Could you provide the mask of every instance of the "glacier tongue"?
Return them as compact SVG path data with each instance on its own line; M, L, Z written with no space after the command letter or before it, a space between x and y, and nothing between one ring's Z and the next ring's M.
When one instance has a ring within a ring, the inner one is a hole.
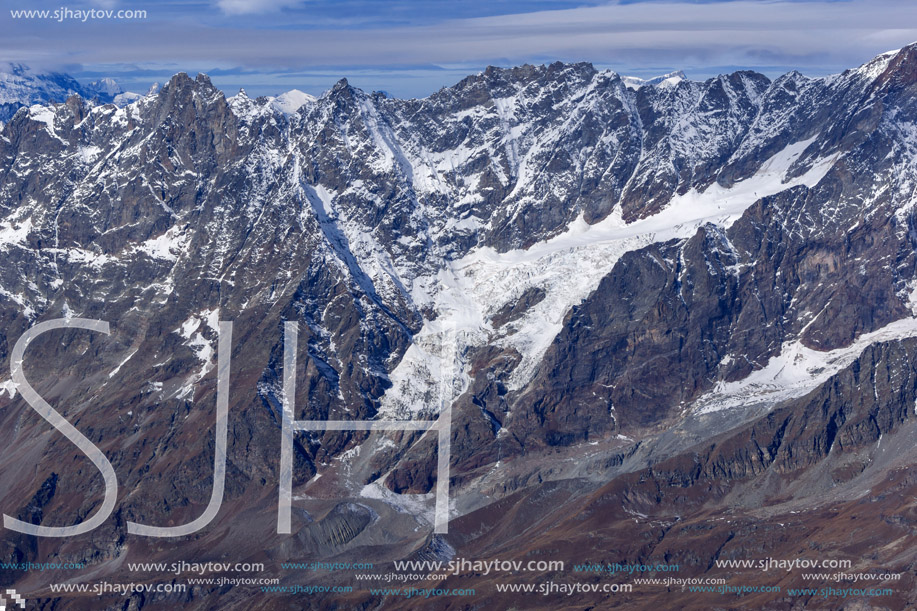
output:
M748 406L765 401L772 404L785 400L803 396L816 388L849 365L870 345L885 341L899 340L917 336L917 318L908 318L895 321L875 331L861 335L849 346L826 352L817 351L807 347L799 340L783 343L780 354L770 359L765 367L755 371L743 379L735 382L721 382L711 391L697 400L694 405L694 412L702 414Z

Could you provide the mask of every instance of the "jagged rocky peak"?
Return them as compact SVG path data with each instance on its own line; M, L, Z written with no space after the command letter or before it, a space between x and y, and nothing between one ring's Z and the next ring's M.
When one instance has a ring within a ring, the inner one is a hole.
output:
M847 69L837 77L842 78L856 78L871 81L876 80L881 83L885 82L889 76L902 72L899 76L906 76L910 72L912 77L913 66L907 67L914 62L914 55L917 50L917 42L902 48L885 52L856 68Z
M334 93L349 92L353 91L354 89L350 84L347 78L343 77L344 78L339 79L331 89L330 92Z
M186 72L178 72L157 92L161 95L174 95L177 93L200 93L210 96L221 92L213 85L208 75L199 72L193 80Z
M237 143L237 119L233 114L230 106L222 92L214 86L207 75L199 74L193 80L187 73L179 73L174 76L151 99L150 110L155 124L166 126L175 140L187 137L196 142L189 150L204 155L211 150L221 155L232 149Z
M352 86L349 82L347 78L341 78L321 97L340 103L352 103L367 96L361 89Z
M876 80L880 84L885 85L891 89L912 88L917 81L917 43L907 46L895 52L889 52L889 54L894 53L889 60L885 68ZM871 75L881 66L882 56L870 63L860 69Z
M481 103L490 99L511 97L530 86L542 89L551 89L559 83L572 88L579 86L593 78L598 73L590 63L567 64L560 62L556 62L549 65L541 65L537 66L528 64L511 68L502 68L490 66L480 73L467 77L452 87L442 90L430 97L434 98L445 95L455 98L465 99L467 103Z

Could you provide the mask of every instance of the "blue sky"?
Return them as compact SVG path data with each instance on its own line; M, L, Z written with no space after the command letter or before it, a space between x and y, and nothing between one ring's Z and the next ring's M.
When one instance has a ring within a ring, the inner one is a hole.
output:
M208 73L216 84L231 94L243 87L251 94L275 94L294 87L318 95L341 77L366 90L383 89L398 97L421 97L490 65L505 66L556 61L585 61L626 74L647 77L679 69L698 79L741 68L755 69L774 77L794 68L811 75L823 75L859 65L878 53L917 41L917 3L906 0L793 1L749 0L678 1L506 0L336 0L0 0L0 60L21 62L41 68L65 70L84 80L111 75L131 89L141 91L179 71ZM13 19L9 11L21 9L146 10L146 20L98 20Z

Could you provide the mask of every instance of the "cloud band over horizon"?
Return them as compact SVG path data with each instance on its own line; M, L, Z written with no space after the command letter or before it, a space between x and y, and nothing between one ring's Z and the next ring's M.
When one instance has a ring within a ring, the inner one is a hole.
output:
M42 66L62 66L79 75L111 74L122 80L148 83L179 71L211 73L216 84L227 89L242 85L256 93L275 93L295 86L315 94L345 75L364 89L386 89L399 96L423 96L489 64L504 66L555 61L589 61L597 66L643 77L682 68L694 79L745 67L774 75L793 69L818 76L861 64L881 52L917 41L917 4L898 0L808 1L633 2L602 4L569 1L464 3L448 9L445 3L397 1L387 4L356 0L333 3L323 0L219 0L219 4L171 0L151 3L120 1L116 8L147 9L150 17L141 21L98 20L84 23L58 23L45 20L12 20L8 14L0 14L0 59ZM41 1L22 8L41 8Z

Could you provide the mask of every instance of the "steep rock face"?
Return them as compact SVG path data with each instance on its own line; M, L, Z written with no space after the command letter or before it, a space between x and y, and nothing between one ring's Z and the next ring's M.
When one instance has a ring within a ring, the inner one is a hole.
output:
M899 117L914 117L913 84L904 85L905 77L887 78L885 66L906 66L912 52L906 49L893 57L885 56L856 71L827 80L826 94L848 109L842 130L817 127L811 122L828 119L819 114L783 124L805 123L793 137L807 138L785 176L797 175L800 163L811 170L813 155L827 153L830 167L816 186L797 186L758 200L729 226L705 225L689 238L627 252L582 304L571 307L529 386L500 403L499 412L517 414L510 427L515 435L549 445L577 443L622 427L625 432L656 423L674 415L722 381L740 380L781 354L785 343L795 341L822 352L848 347L857 337L911 315L908 304L915 269L912 200L913 174L910 137L902 137ZM790 75L775 82L765 96L763 114L776 112L767 105L784 106L784 112L812 113L812 105L790 106L786 87L801 77ZM884 69L864 92L854 86ZM724 170L735 166L740 147L736 147ZM750 134L741 146L746 147L761 135ZM873 118L866 122L853 118L866 114Z
M804 346L830 351L850 345L855 338L911 314L898 294L914 273L914 243L905 219L896 218L892 206L883 217L874 212L862 220L858 208L851 216L825 218L825 209L843 193L832 172L812 191L801 186L757 203L726 231L708 224L685 242L656 245L626 254L584 303L570 310L534 381L517 400L521 412L538 419L522 428L534 432L566 430L568 442L584 440L588 434L656 423L711 389L720 381L740 380L780 354L784 342L798 338ZM607 418L598 417L602 402L608 407ZM562 439L549 432L550 439Z
M731 335L733 318L738 314L739 288L734 268L738 263L727 238L716 227L706 226L684 244L664 243L626 254L585 303L571 310L563 328L543 361L540 378L527 389L528 397L519 398L519 403L534 401L532 408L521 410L539 419L528 427L530 434L545 431L549 443L583 441L591 434L604 435L617 428L619 417L632 427L647 424L660 417L656 407L674 408L695 398L716 370ZM601 401L607 401L606 410L595 409Z
M621 203L624 218L629 220L657 212L677 193L683 194L693 187L702 190L715 181L720 171L739 151L739 147L747 141L748 132L758 115L770 110L761 102L771 83L764 75L742 71L698 83L685 80L670 86L640 88L635 96L641 125L645 126L643 154Z

